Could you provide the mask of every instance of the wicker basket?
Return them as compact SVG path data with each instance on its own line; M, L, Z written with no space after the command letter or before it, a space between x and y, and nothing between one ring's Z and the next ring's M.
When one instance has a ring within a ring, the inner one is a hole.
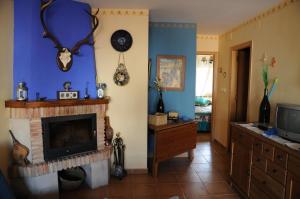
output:
M163 125L167 124L167 114L159 113L154 114L156 115L149 115L148 119L148 123L151 125L160 126L158 125Z

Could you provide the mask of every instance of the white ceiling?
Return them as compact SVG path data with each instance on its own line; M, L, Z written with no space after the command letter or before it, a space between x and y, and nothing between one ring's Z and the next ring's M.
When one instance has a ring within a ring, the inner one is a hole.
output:
M150 9L150 22L177 22L198 23L198 34L220 34L232 28L266 10L282 1L283 0L80 0L78 1L89 3L92 7L105 8L117 8L140 9Z

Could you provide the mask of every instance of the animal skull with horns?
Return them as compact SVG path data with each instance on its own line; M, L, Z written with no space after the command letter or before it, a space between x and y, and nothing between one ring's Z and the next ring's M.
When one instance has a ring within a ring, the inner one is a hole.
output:
M97 28L99 24L99 19L98 21L97 15L99 11L99 8L94 15L87 11L86 12L92 19L92 29L85 38L84 38L76 43L74 47L71 48L71 50L66 47L63 47L58 40L48 29L44 20L45 13L46 11L56 0L41 0L41 4L40 17L42 25L44 30L43 35L43 37L52 40L55 45L55 49L56 47L58 51L57 54L57 58L56 56L58 66L61 71L65 72L69 71L72 65L73 61L73 55L77 55L79 54L79 50L82 45L94 45L94 41L92 42L90 41L93 34Z

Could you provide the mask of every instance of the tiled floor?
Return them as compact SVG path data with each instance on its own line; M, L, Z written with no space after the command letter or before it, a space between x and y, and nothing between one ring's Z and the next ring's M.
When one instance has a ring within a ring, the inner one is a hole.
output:
M195 152L194 160L190 162L185 158L177 158L161 163L159 167L159 171L157 179L154 178L150 175L145 174L135 175L129 175L122 180L111 179L111 180L109 185L95 190L91 190L88 188L82 188L76 191L62 193L61 198L65 199L74 198L101 199L105 198L114 199L160 199L169 198L173 196L179 196L180 199L235 199L239 198L232 188L228 185L229 161L229 157L222 147L215 143L210 143L208 134L203 134L198 136L198 143Z

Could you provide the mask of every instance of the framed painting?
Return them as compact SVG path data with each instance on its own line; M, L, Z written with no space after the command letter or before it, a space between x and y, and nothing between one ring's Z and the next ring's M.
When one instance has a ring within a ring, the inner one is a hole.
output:
M158 55L157 58L157 78L161 80L162 86L164 90L169 90L180 91L184 90L185 74L185 68L186 60L185 56L167 55Z

